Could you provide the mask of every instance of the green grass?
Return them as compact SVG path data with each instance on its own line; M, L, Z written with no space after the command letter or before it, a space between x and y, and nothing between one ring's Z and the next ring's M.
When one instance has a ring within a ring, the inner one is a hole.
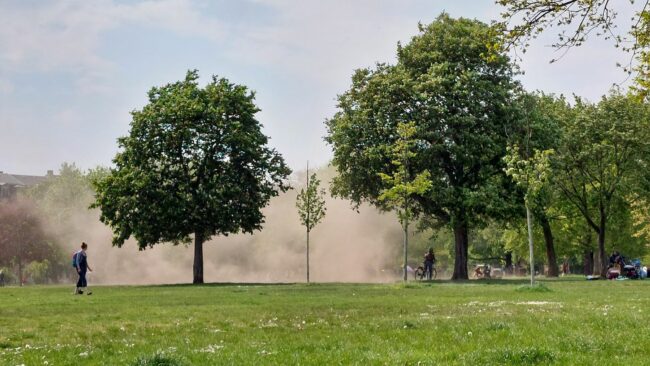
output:
M415 283L379 285L365 284L155 286L139 287L96 287L93 296L72 296L70 287L0 288L0 365L99 365L317 364L333 364L548 365L646 364L650 358L650 281L585 281L578 277L544 282L545 290L523 290L526 280Z

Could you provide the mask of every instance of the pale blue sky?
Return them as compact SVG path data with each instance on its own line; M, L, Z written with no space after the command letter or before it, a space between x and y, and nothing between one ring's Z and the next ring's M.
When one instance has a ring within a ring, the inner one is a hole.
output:
M214 73L254 89L262 112L258 116L272 142L294 169L301 169L308 158L314 164L326 164L332 154L323 140L325 133L323 121L335 112L335 96L347 89L353 69L394 60L396 44L416 34L418 22L429 23L441 12L488 21L498 18L500 9L490 0L452 0L446 1L388 0L202 1L167 0L159 1L6 1L0 1L0 171L21 174L44 174L47 169L57 169L63 161L74 162L83 168L109 164L117 149L116 138L127 133L131 110L143 107L149 87L182 79L187 69L198 69L204 81ZM520 78L527 88L567 94L575 93L593 100L606 93L612 83L622 81L624 76L614 63L627 59L604 41L589 42L585 47L572 51L558 63L549 65L554 52L547 47L551 38L538 40L520 63L526 74Z

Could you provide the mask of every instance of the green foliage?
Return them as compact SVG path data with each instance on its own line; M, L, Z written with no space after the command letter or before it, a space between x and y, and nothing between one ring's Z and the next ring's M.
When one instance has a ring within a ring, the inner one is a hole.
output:
M44 214L57 225L63 224L70 220L74 212L81 212L86 211L93 199L94 191L91 185L91 177L97 173L90 172L86 175L73 163L63 163L57 175L50 178L28 189L25 194L31 199L35 201Z
M519 148L515 145L508 148L508 152L504 158L507 166L506 173L519 185L525 190L525 199L527 204L531 205L539 195L542 190L548 182L551 175L550 158L554 152L553 150L546 150L542 151L535 149L531 157L527 159L522 159L519 154Z
M432 185L430 178L430 173L426 170L417 174L413 179L409 170L409 162L416 157L415 148L420 141L414 139L417 130L415 124L411 122L398 124L397 129L398 139L393 147L391 147L392 156L392 163L396 169L392 175L385 174L380 172L379 174L386 187L378 196L378 200L384 203L385 207L388 207L397 211L398 217L403 226L413 218L413 211L411 202L414 196L423 196L431 189Z
M355 71L350 89L338 98L338 113L327 122L328 134L326 141L332 145L334 153L332 163L340 173L333 181L332 190L335 195L351 199L354 203L369 202L385 210L390 203L379 198L395 181L385 177L395 177L401 167L395 164L391 148L399 140L398 125L411 121L416 129L413 138L417 141L407 171L413 178L428 171L432 187L423 194L415 195L413 209L432 217L444 224L466 231L468 225L481 222L488 217L502 218L510 214L514 206L511 183L503 170L503 162L509 133L515 132L517 123L514 96L519 87L514 79L515 69L506 54L488 46L497 43L498 38L493 29L478 21L466 19L454 19L443 13L430 25L420 27L420 33L405 45L398 45L398 60L396 65L378 64L375 69L363 69Z
M93 182L97 192L94 207L101 208L101 220L114 230L113 244L120 247L131 235L136 239L141 250L162 242L185 243L193 233L206 240L213 235L226 235L242 231L250 233L261 228L264 218L260 209L268 204L270 198L288 189L284 181L290 172L279 153L267 146L268 138L261 133L261 125L254 116L259 110L254 103L254 94L246 88L215 77L203 89L198 86L198 73L190 70L184 80L151 89L148 104L140 110L133 111L130 134L117 140L121 150L114 159L115 167L104 177Z
M297 196L296 205L302 225L305 226L308 232L312 230L324 217L326 212L325 201L325 189L319 189L320 185L320 181L314 173L308 179L308 183L306 189L304 187Z
M614 93L597 104L591 104L578 100L574 110L574 115L563 126L562 144L554 161L560 187L563 191L585 216L591 226L598 227L596 220L591 219L593 205L602 206L606 213L615 197L622 198L639 188L639 173L643 173L645 161L650 147L650 107L640 102L631 96Z
M470 258L473 259L479 263L486 263L494 265L503 265L505 260L505 255L508 250L504 236L506 229L502 223L493 222L481 228L476 228L470 232L470 238L472 242L471 254Z
M0 272L2 272L4 276L4 284L7 285L19 284L18 277L10 267L6 266L7 267L0 266Z
M647 178L647 158L650 154L650 107L632 95L624 95L615 92L601 100L598 104L592 104L577 100L562 126L562 141L553 160L555 183L569 202L577 209L588 225L598 236L598 253L602 259L606 256L606 235L613 221L620 221L619 234L625 232L624 226L630 226L630 220L625 212L633 202L632 198L644 191L643 183ZM604 275L606 262L602 261L598 272Z
M45 229L44 223L33 204L27 201L19 200L17 201L0 203L0 266L14 268L19 279L24 277L24 271L28 264L35 261L51 260L56 262L59 251L52 237Z
M28 264L25 270L27 277L31 278L34 283L39 284L46 284L49 277L47 272L50 272L50 265L49 260L45 259L42 261L34 261Z

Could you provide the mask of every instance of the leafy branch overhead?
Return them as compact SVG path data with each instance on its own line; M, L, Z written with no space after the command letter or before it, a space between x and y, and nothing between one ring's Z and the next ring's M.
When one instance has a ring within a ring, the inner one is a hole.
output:
M570 48L580 46L595 36L612 41L615 47L631 54L629 64L620 65L627 74L635 74L639 93L642 97L647 98L650 85L650 0L620 0L615 2L608 0L497 0L496 3L506 8L501 15L503 20L495 24L498 31L504 34L505 47L517 46L525 53L531 41L547 30L552 28L558 31L552 47L563 52L557 57L550 60L554 62L566 54ZM620 13L631 13L630 26L622 32L617 27L626 23L617 21Z

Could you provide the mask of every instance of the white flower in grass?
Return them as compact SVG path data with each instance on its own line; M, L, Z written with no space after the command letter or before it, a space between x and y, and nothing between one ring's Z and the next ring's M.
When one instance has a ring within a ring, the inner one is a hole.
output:
M88 352L87 351L85 352L79 353L79 355L77 356L82 357L86 357L88 356Z

